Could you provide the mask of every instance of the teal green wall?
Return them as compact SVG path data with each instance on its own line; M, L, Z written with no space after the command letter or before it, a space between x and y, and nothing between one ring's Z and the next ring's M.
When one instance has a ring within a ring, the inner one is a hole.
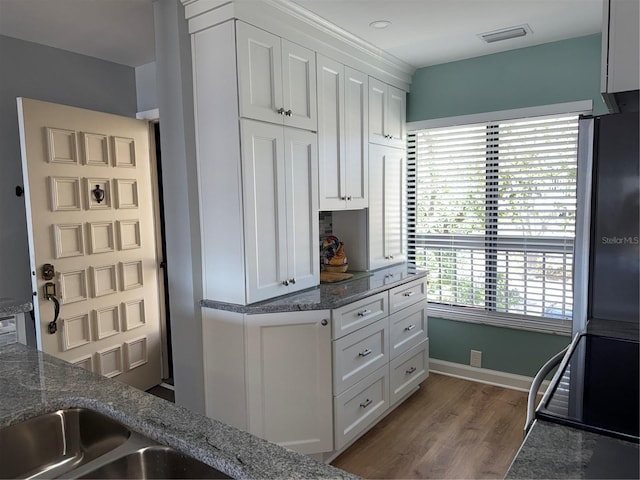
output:
M432 119L592 99L595 114L608 113L600 94L601 35L595 34L531 47L418 69L414 74L407 105L407 121L414 121Z
M460 364L469 365L471 349L482 351L482 367L488 369L528 376L533 376L548 359L560 351L570 343L570 337L465 322L455 321L429 317L428 324L430 357Z

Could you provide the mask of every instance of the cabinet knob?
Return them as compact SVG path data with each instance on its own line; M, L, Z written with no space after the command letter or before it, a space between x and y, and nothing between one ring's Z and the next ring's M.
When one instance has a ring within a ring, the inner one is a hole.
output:
M281 283L285 286L288 286L289 284L289 280L285 280Z
M289 281L289 283L293 284L297 283L296 282L295 278L291 278Z
M367 398L365 401L366 402L361 403L360 406L362 408L367 408L372 402L372 400Z
M352 200L352 196L348 196L347 199L347 200L351 201L349 200Z
M365 309L356 313L358 317L363 317L371 313L371 310Z
M285 113L284 107L283 109L282 107L277 109L277 113L282 115L286 114Z
M347 200L347 197L346 196L342 196L341 199L342 200Z
M372 352L372 350L367 348L363 351L358 353L358 356L363 357L365 357L371 354Z
M406 374L410 374L409 375L415 372L417 367L413 366L411 367L410 368L406 370Z
M408 297L410 297L414 295L416 293L412 291L407 292L403 293L403 296Z
M284 114L285 116L290 117L292 116L292 110L288 109L290 110L285 111Z
M324 326L326 326L328 323L327 319L322 319L321 321L321 325Z
M416 328L415 324L412 324L408 326L403 330L407 331L411 331Z

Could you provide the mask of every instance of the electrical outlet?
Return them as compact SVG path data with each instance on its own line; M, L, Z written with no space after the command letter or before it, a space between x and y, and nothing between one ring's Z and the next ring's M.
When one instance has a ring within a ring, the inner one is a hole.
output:
M482 352L477 350L471 350L470 355L470 366L475 367L481 368L482 360Z

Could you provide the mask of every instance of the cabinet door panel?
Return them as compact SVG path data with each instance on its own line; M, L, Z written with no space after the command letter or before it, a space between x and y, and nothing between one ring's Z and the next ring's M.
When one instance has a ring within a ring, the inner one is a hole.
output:
M322 320L329 318L329 311L313 311L255 315L246 316L247 360L248 430L258 436L304 454L316 453L333 449L331 369L331 329L329 325L322 325Z
M276 111L283 107L282 84L282 58L280 38L274 35L241 22L237 22L238 73L239 77L240 116L275 123L283 124L283 116Z
M387 104L388 106L385 127L385 133L389 136L388 141L390 145L401 148L405 148L406 134L405 130L406 106L406 96L405 92L397 88L391 86L387 86L388 90Z
M384 246L385 258L391 263L403 262L406 256L405 235L406 216L405 211L405 167L404 150L389 148L386 152L384 159L384 221L385 235Z
M371 270L382 267L386 265L384 241L385 232L384 223L384 162L385 148L379 145L371 144L369 147L369 213L368 220L369 242L369 268Z
M282 127L248 120L242 120L242 141L244 148L242 155L246 246L247 301L251 303L287 293L287 288L281 283L288 278L287 263L284 156ZM224 231L220 231L221 244L219 248L224 248Z
M345 66L345 98L344 103L345 161L346 190L348 199L346 208L352 209L367 208L368 202L368 76L360 72Z
M321 210L335 210L344 208L346 203L345 165L344 160L345 155L344 122L344 69L343 65L330 59L318 55L317 61L318 93L318 136L319 162L319 194Z
M316 131L317 127L316 75L316 61L314 52L298 45L282 39L282 70L284 109L292 113L285 115L284 120L285 125Z
M373 143L384 144L388 142L385 136L385 120L387 104L387 85L369 76L369 141Z
M293 291L315 286L319 283L319 259L318 242L319 234L317 180L317 139L314 133L297 129L285 128L284 132L285 150L285 171L287 188L286 192L287 226L287 249L285 253L288 258L288 277L291 284L288 290Z

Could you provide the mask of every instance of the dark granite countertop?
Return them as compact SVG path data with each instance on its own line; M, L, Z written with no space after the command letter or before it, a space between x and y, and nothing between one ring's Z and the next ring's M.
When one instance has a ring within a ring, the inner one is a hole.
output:
M582 430L543 421L536 420L508 471L505 479L529 479L536 478L559 479L609 478L638 478L639 445L629 442Z
M33 308L31 301L22 301L7 297L0 297L0 317L14 315L31 311Z
M206 299L201 301L201 306L214 309L250 314L270 313L315 310L330 310L419 278L425 277L427 272L423 270L417 270L414 266L402 264L384 268L372 272L371 276L363 276L337 283L322 284L317 287L266 301L247 305L241 305L215 301Z
M69 407L83 407L96 410L122 423L131 429L194 457L236 478L359 478L308 457L267 442L247 433L113 380L105 378L23 345L13 344L0 348L0 427L7 426L37 415Z

